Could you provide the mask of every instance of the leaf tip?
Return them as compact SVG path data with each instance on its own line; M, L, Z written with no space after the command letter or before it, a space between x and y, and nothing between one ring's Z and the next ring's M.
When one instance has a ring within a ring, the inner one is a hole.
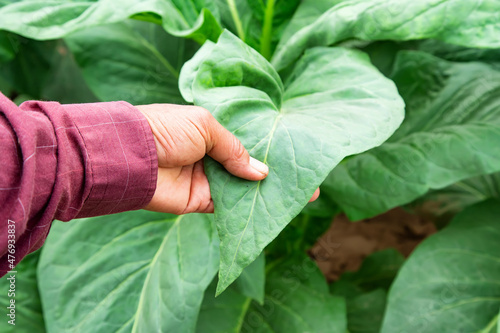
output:
M223 286L225 285L221 284L220 279L217 284L216 293L215 292L215 297L217 297L224 292L227 288L227 286Z

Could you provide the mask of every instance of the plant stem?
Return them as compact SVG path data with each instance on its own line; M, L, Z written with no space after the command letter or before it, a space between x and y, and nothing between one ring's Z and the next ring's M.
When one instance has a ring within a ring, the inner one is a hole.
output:
M264 21L262 34L261 39L261 53L265 58L269 60L271 56L271 50L272 32L273 26L274 8L275 0L268 0L265 11Z
M231 14L232 17L236 27L239 38L243 41L245 41L245 34L241 20L235 3L234 0L226 0L228 4Z

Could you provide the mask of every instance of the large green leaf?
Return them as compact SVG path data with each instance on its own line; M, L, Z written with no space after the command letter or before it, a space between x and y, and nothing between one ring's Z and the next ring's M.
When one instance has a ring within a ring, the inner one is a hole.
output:
M454 215L469 206L489 198L495 198L500 199L500 173L494 173L494 174L475 177L463 180L444 188L430 191L424 196L417 200L414 204L418 206L423 205L427 205L433 214L438 217Z
M212 0L191 0L187 1L173 0L147 0L143 1L131 0L123 0L118 3L113 0L87 1L80 1L76 2L59 0L51 1L28 1L24 0L0 8L0 29L14 32L24 36L36 39L53 39L63 37L72 32L81 29L103 24L123 21L130 17L135 16L139 19L157 22L162 25L170 34L181 37L191 38L201 43L208 39L216 40L220 32L220 27L217 21L218 13L217 7Z
M145 22L124 22L122 23L100 26L83 30L70 35L64 39L70 48L83 72L84 77L95 94L103 101L125 100L133 104L170 103L183 103L178 87L178 79L180 68L184 62L190 58L196 49L195 43L183 39L170 36L160 27Z
M0 65L0 75L8 84L16 95L23 95L30 99L56 100L62 103L73 103L94 102L98 100L88 88L74 59L64 42L60 40L52 41L35 41L9 33L8 38L15 53L15 58L7 63Z
M386 41L362 42L354 40L345 42L344 44L354 44L353 47L357 47L361 50L369 55L373 65L379 69L385 76L389 77L393 71L394 64L400 51L407 50L414 50L418 47L419 41L410 41L404 42Z
M3 313L2 320L0 320L0 331L3 333L44 333L45 329L41 303L37 283L37 276L36 271L40 252L38 251L25 257L15 268L16 273L11 274L9 273L0 279L0 290L2 290L2 295L0 298L0 306ZM13 319L6 315L11 313L7 307L11 306L11 298L16 302L14 303L15 309L15 326L7 323ZM8 280L13 274L16 278ZM10 288L13 281L14 288ZM14 293L13 295L9 296L10 293Z
M216 273L218 262L218 238L210 215L188 215L179 217L143 211L137 211L64 223L55 223L42 252L39 268L39 282L47 327L50 332L186 332L193 331L204 291Z
M280 44L282 44L301 29L313 23L332 7L333 7L344 0L302 0L299 6L295 12L291 20L284 30L281 39Z
M348 329L348 333L379 333L383 321L387 295L386 291L382 289L378 289L346 300Z
M447 60L452 61L460 62L479 61L491 63L496 63L500 62L500 48L495 48L491 49L487 48L470 48L446 43L436 40L424 40L419 43L418 50L426 52Z
M232 287L229 288L217 298L213 295L216 293L217 279L214 279L213 283L207 288L200 311L196 328L196 333L240 333L247 311L253 299L245 296Z
M13 59L15 55L15 51L13 48L11 41L9 40L9 36L7 32L3 31L0 31L0 64L9 61Z
M243 270L241 274L238 278L234 283L234 289L243 295L247 297L255 300L259 302L259 303L263 303L264 299L265 287L265 257L263 252L258 258Z
M57 48L59 43L56 41L43 42L30 40L10 33L8 38L12 45L15 55L14 59L0 66L0 74L13 88L19 94L26 94L35 98L41 98L44 85L49 83L48 80L53 69L56 65L53 61L58 58L58 52Z
M402 52L396 62L393 77L407 105L407 115L402 125L390 139L380 147L351 158L342 163L332 172L322 187L343 209L351 220L357 220L379 214L389 209L412 201L425 193L430 189L439 189L471 177L500 171L500 101L497 97L500 90L500 71L496 71L492 66L480 63L451 63L421 52Z
M224 31L216 45L207 42L193 59L185 65L181 73L181 92L186 99L211 111L215 118L240 139L252 156L268 164L271 173L263 182L249 182L230 175L217 163L208 158L205 165L215 206L215 217L221 243L221 261L218 292L223 291L260 253L302 209L332 168L346 156L361 152L383 143L402 122L404 106L392 82L384 77L371 65L367 56L361 52L340 48L317 48L309 50L299 62L284 85L273 67L259 54L229 32Z
M382 330L383 333L398 332L420 332L495 332L493 328L497 322L500 305L500 261L498 255L500 251L500 226L499 222L500 210L500 202L494 200L478 204L466 210L457 216L448 227L424 241L409 258L402 268L390 290L387 308Z
M350 333L378 333L382 324L386 304L387 292L401 266L404 262L404 258L399 252L394 249L388 249L376 252L367 257L358 271L344 273L339 280L330 285L330 289L333 295L345 297L346 301L348 322L348 328Z
M500 47L500 21L496 15L500 10L500 3L496 0L422 0L418 1L408 0L346 0L342 1L332 0L331 3L333 7L318 17L311 15L309 19L298 22L290 22L294 33L285 33L277 49L272 62L278 70L285 68L300 56L302 52L308 48L318 46L331 45L350 38L356 38L364 40L381 40L385 39L400 40L407 40L433 38L460 45L474 47ZM301 6L305 7L316 6L315 1L306 1ZM309 8L305 10L301 8L297 11L311 11ZM302 23L307 24L300 29ZM326 4L321 7L325 8Z
M0 74L0 91L6 96L10 96L12 92L12 88L11 85L2 78Z
M308 257L301 260L293 259L278 263L268 270L266 281L266 296L262 305L244 296L231 287L218 297L214 298L215 283L209 288L205 294L197 326L197 333L237 333L241 332L264 333L301 333L305 332L324 333L344 333L346 329L346 313L345 304L342 298L329 295L327 286L323 276L315 264Z
M38 85L41 86L41 99L48 100L57 101L62 104L79 103L85 103L98 102L99 100L91 90L85 81L81 70L75 60L73 55L62 39L57 42L57 55L53 58L50 72L47 74L47 78L45 82L38 82ZM28 80L33 79L30 76Z
M215 278L207 289L202 304L196 329L197 332L202 333L215 332L219 333L226 332L239 332L243 323L244 317L253 299L259 304L263 304L265 295L265 257L262 253L254 262L245 268L233 285L222 294L216 298L215 296L217 283L217 278Z
M0 0L0 7L6 6L6 5L21 1L22 0Z

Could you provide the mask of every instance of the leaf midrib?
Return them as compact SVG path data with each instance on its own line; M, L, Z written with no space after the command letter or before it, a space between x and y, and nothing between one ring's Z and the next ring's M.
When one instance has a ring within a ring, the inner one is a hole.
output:
M117 235L112 239L102 246L98 250L85 260L85 262L81 265L68 276L65 280L71 280L76 274L82 272L80 271L85 271L85 263L92 262L94 258L98 258L101 254L106 252L114 244L120 242L123 238L135 233L139 229L158 223L164 223L166 220L157 220L151 221L146 223L140 224Z
M176 220L170 228L166 234L158 250L148 266L149 266L149 271L144 282L136 312L133 317L134 317L134 324L132 328L132 332L137 332L138 324L137 317L141 310L143 306L144 300L145 289L148 285L150 283L152 268L157 262L159 257L162 253L169 237L171 236L173 232L172 230L178 226L184 215L178 216Z
M238 242L232 261L229 267L226 271L227 272L223 279L225 285L232 268L234 264L241 245L242 240L250 223L250 220L252 217L255 206L257 196L262 180L257 182L257 185L251 207L251 210L243 231ZM273 140L277 127L279 121L282 117L281 110L274 122L273 126L270 132L268 145L267 146L263 161L264 164L267 164L267 160L270 149L271 144ZM223 291L218 288L217 287L217 296Z

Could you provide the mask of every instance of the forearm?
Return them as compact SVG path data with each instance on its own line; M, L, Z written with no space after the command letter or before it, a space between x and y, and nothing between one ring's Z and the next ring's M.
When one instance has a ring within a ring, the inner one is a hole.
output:
M52 220L57 219L67 221L77 217L101 215L142 208L150 201L155 189L157 172L156 150L149 125L140 112L124 102L71 105L63 105L53 102L26 102L19 108L0 94L0 154L2 161L0 174L0 276L10 269L7 252L10 224L15 226L15 263L19 262L25 255L39 248L47 236Z

